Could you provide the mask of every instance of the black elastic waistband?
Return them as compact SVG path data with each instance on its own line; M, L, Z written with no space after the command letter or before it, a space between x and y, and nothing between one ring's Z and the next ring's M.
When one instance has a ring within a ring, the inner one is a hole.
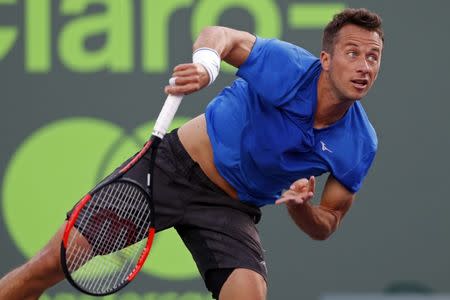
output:
M167 141L175 158L177 159L177 165L182 175L191 177L194 176L198 182L217 192L226 194L224 191L208 178L204 172L201 169L197 162L192 159L182 144L177 133L178 129L174 129L168 134L163 138L168 140Z
M177 161L178 172L183 176L194 178L196 182L214 191L225 195L229 198L229 195L208 178L204 172L201 169L198 163L192 160L192 159L183 146L178 136L177 129L175 129L163 137L170 147L172 154ZM258 223L261 217L261 212L259 208L255 206L239 201L233 199L228 205L236 208L253 216L255 223Z

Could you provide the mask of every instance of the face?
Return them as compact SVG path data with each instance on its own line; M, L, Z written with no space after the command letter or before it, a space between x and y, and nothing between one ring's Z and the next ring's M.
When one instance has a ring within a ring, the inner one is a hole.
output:
M352 24L348 24L341 28L336 38L334 48L331 54L326 52L322 51L321 55L322 69L327 72L331 89L337 98L341 100L358 100L364 97L369 91L377 77L380 66L383 43L378 33L367 30Z

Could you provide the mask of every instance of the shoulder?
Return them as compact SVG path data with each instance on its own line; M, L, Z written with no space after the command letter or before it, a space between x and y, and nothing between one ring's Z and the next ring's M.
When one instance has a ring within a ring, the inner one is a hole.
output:
M236 75L247 81L250 87L267 102L279 107L294 97L301 83L309 78L313 66L315 66L319 60L305 49L287 42L276 39L268 39L257 37L252 49L245 62L240 66Z
M310 61L311 63L319 59L307 50L297 45L281 40L274 38L263 38L257 36L255 43L247 60L250 64L254 59L265 58L269 58L278 61L284 62L287 60L297 63L298 61L302 61L306 62Z
M274 38L266 38L258 37L257 35L254 47L254 49L266 48L275 51L291 51L292 54L301 54L314 57L315 56L308 51L300 46L293 44L289 42Z

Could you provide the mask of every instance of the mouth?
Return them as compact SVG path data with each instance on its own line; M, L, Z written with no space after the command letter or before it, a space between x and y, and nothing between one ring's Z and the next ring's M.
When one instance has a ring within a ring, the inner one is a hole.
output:
M353 86L360 90L366 89L368 85L369 81L366 79L355 79L351 81L353 85Z

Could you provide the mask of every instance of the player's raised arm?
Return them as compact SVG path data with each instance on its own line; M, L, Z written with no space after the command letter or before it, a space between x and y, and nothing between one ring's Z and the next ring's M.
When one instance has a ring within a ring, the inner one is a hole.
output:
M216 26L213 26L204 28L203 30L193 45L193 49L194 53L202 48L210 48L216 50L221 59L238 68L247 58L255 42L256 38L253 34L243 31L236 30L231 28Z
M304 179L295 182L290 189L284 193L280 199L276 202L277 204L286 203L290 215L296 225L311 237L316 240L325 240L337 229L342 219L351 206L356 194L349 191L330 174L324 188L319 205L314 205L309 202L313 196L314 190L314 178L308 180Z
M175 82L175 86L165 86L165 92L172 94L189 94L199 90L212 83L217 77L219 73L221 59L232 65L238 67L246 60L255 42L256 37L250 33L229 28L217 26L212 26L204 28L193 45L193 58L192 63L187 63L178 65L174 68L172 76Z

